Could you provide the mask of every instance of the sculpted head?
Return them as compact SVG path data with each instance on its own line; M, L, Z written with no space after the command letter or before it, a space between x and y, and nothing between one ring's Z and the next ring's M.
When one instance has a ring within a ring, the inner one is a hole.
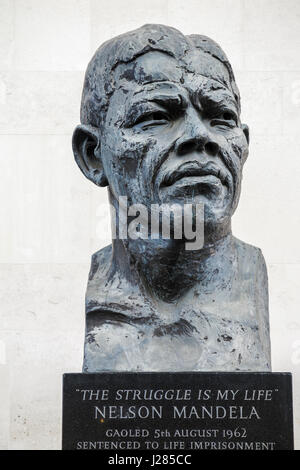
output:
M86 71L81 108L81 124L75 130L73 138L73 148L76 160L84 175L99 186L108 186L111 200L117 200L119 196L127 196L130 204L142 203L147 206L152 203L182 204L189 202L203 203L205 208L205 222L212 227L229 223L238 203L240 192L243 165L248 155L248 128L240 122L240 98L231 67L224 53L216 43L207 37L199 35L185 36L173 28L160 25L146 25L141 28L109 40L97 50Z

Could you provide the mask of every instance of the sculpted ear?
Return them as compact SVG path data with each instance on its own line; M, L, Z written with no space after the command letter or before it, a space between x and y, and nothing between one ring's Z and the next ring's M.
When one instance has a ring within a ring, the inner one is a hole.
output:
M242 124L242 128L246 138L248 145L249 143L249 138L250 140L249 132L249 128L246 124Z
M93 126L85 125L78 125L74 131L72 139L72 146L75 159L80 169L86 177L98 186L108 186L108 182L104 171L101 156L100 145L99 130Z

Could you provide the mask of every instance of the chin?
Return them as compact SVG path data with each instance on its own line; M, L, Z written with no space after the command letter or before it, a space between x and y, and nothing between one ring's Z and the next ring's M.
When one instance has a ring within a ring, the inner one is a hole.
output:
M219 227L223 225L226 226L230 221L232 216L232 212L231 207L225 206L227 207L220 207L210 202L204 202L204 221L205 227L208 226L211 228L215 227Z

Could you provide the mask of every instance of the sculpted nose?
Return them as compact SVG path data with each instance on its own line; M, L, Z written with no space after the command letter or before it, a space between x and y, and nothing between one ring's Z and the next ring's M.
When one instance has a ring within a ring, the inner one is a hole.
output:
M204 152L208 155L212 156L216 156L219 151L219 147L218 143L213 140L210 135L205 125L198 116L197 119L192 122L188 122L185 127L183 135L177 140L175 148L177 155L183 156L196 151L200 152Z

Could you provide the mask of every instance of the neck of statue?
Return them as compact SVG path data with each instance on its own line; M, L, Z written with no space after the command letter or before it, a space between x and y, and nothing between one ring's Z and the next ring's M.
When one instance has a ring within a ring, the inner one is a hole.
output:
M205 283L211 274L222 264L220 258L231 251L230 249L232 241L230 220L226 225L205 229L204 246L198 250L186 250L186 240L165 240L141 239L133 240L129 238L113 240L113 254L111 270L118 272L121 277L134 286L138 286L149 297L167 302L175 302L196 284Z

